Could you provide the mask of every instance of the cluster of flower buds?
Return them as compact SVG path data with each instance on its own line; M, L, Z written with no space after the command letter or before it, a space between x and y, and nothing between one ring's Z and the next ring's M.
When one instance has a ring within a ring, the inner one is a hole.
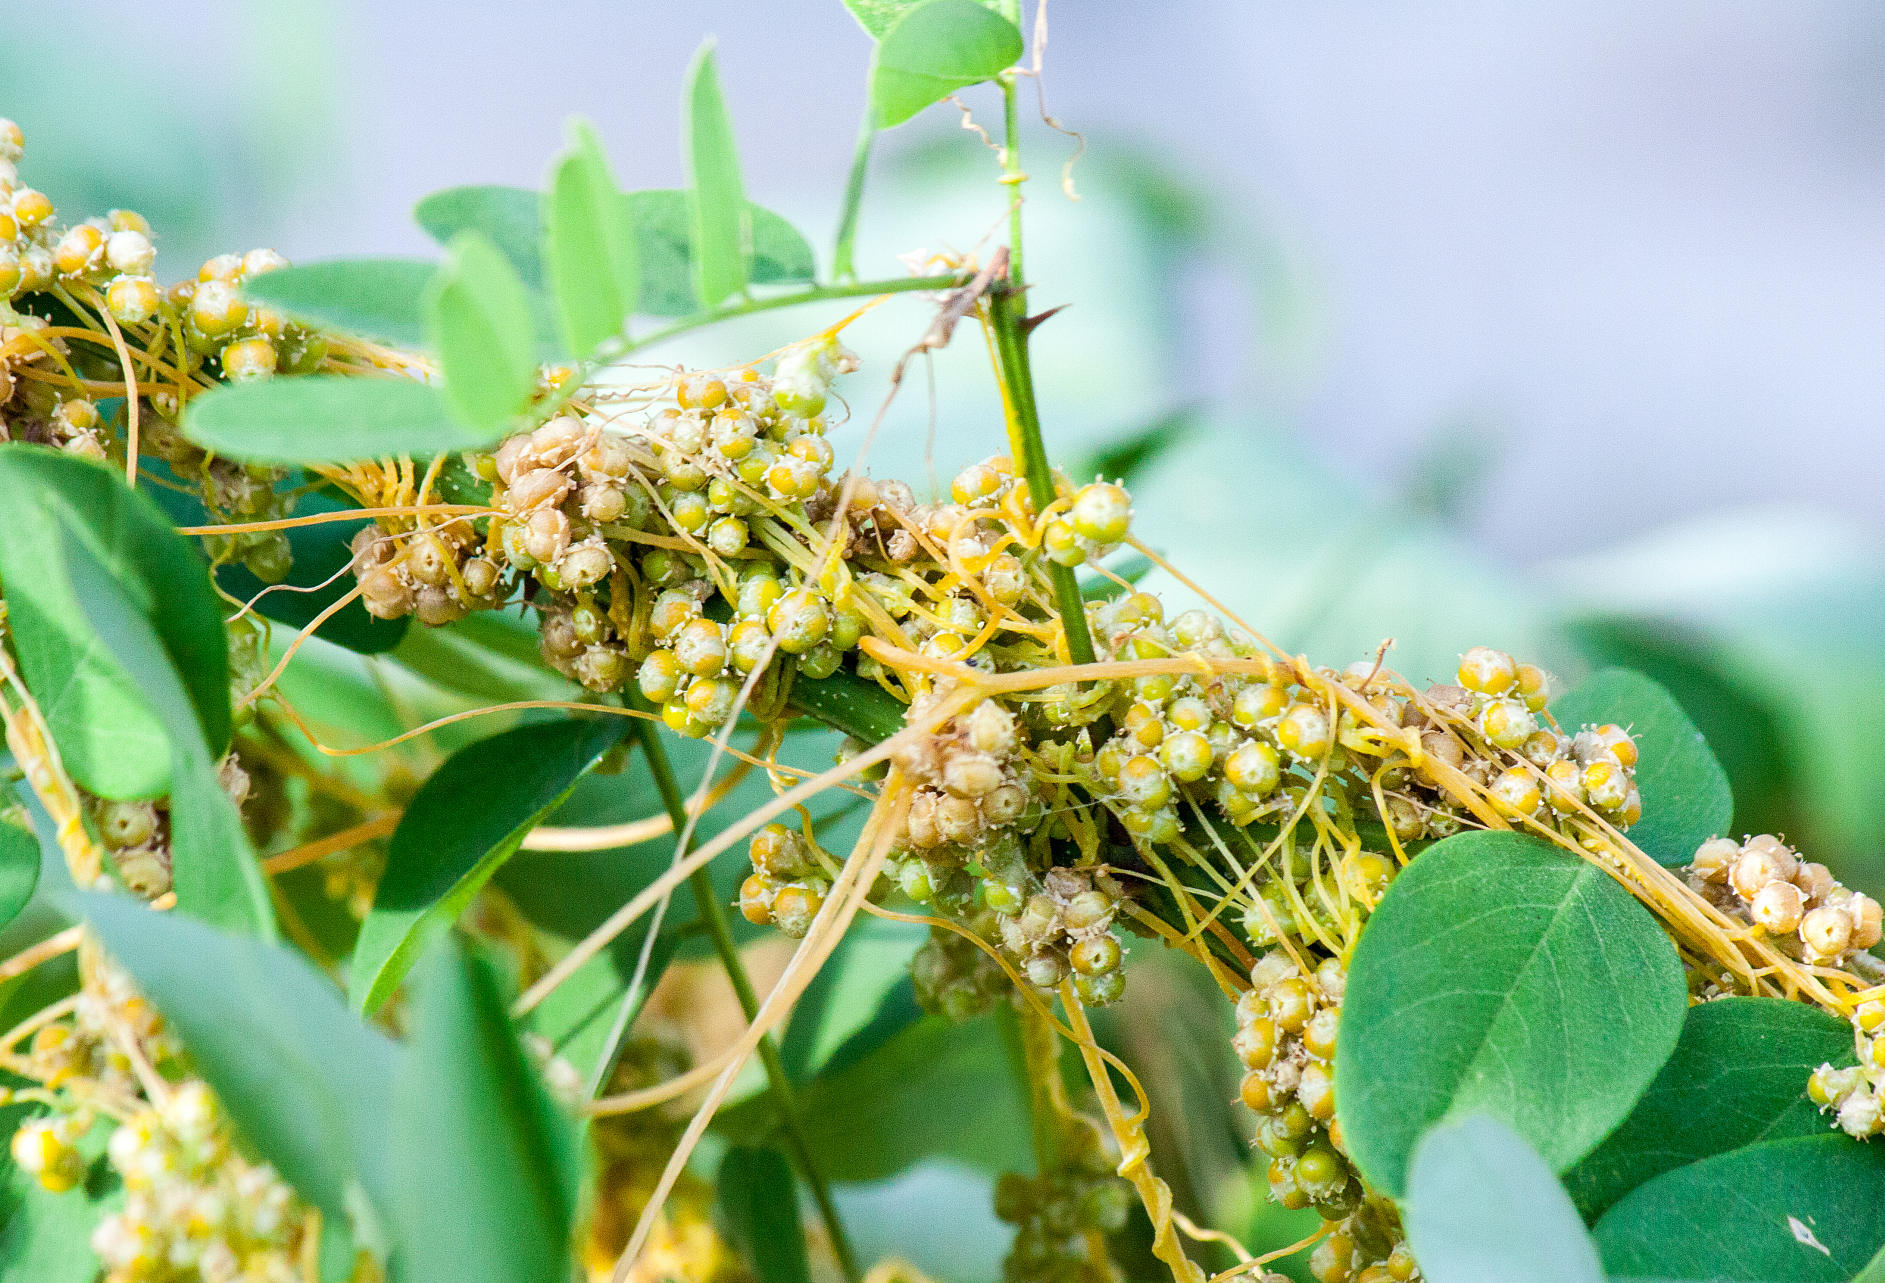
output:
M1062 1154L1059 1169L1034 1177L1005 1172L997 1182L993 1201L997 1217L1018 1228L1003 1266L1003 1283L1113 1283L1122 1276L1104 1252L1102 1236L1123 1229L1131 1204L1131 1189L1113 1173L1118 1157L1102 1130L1085 1117L1076 1117L1062 1131Z
M269 1165L250 1163L232 1148L227 1120L207 1085L194 1078L175 1086L164 1099L115 1130L106 1146L110 1162L123 1179L127 1195L123 1209L106 1216L93 1231L92 1246L106 1267L105 1283L139 1283L174 1280L207 1283L290 1283L301 1278L298 1266L302 1238L309 1230L308 1211Z
M1247 1071L1240 1087L1240 1100L1258 1116L1255 1144L1271 1157L1269 1180L1271 1198L1289 1208L1315 1207L1329 1220L1351 1212L1362 1199L1361 1181L1343 1151L1335 1110L1333 1061L1347 971L1337 959L1326 959L1307 975L1288 951L1279 948L1266 953L1251 970L1251 986L1237 1004L1238 1029L1231 1046Z
M376 617L393 620L411 613L430 626L453 622L473 610L494 606L499 575L495 563L475 554L476 537L470 521L461 518L395 538L377 525L364 526L353 539L354 566L365 608Z
M1859 1003L1851 1017L1858 1063L1840 1068L1824 1062L1809 1076L1808 1097L1825 1112L1831 1113L1836 1126L1857 1139L1866 1139L1885 1131L1885 1003L1875 999Z
M170 890L172 882L168 800L109 800L85 795L88 814L105 848L111 853L119 881L127 889L144 900L153 900ZM250 793L250 777L232 751L219 763L219 780L233 803L240 808Z
M1840 966L1851 953L1868 949L1881 940L1881 909L1877 900L1839 884L1825 865L1804 860L1774 835L1761 834L1737 844L1732 838L1714 838L1700 846L1686 871L1691 886L1720 909L1744 921L1760 926L1781 951L1810 965Z
M782 824L770 824L755 834L750 845L750 855L755 872L745 880L740 890L739 906L745 918L757 925L774 925L790 938L804 937L830 889L830 871L820 861L812 844Z
M1337 1222L1311 1253L1310 1270L1319 1283L1417 1283L1423 1276L1408 1247L1398 1210L1391 1200L1370 1194L1354 1209Z
M17 1168L36 1179L42 1187L54 1193L62 1193L72 1189L85 1179L89 1165L79 1149L79 1142L96 1124L96 1116L91 1110L81 1107L30 1119L16 1130L10 1142L9 1152Z
M912 962L912 979L916 998L923 1009L961 1023L986 1011L999 999L1013 994L1013 988L1001 966L976 941L941 927L931 927L931 938L918 950ZM979 910L961 919L963 927L985 942L998 934L993 911Z

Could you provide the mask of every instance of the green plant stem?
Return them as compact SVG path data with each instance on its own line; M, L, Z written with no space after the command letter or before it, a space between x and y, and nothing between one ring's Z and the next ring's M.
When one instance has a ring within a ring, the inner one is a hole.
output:
M849 1283L859 1283L862 1277L850 1241L827 1182L813 1162L799 1117L793 1088L774 1041L769 1034L758 1041L757 1050L768 1079L774 1110L790 1151L819 1208L842 1273ZM704 865L689 876L702 921L749 1023L755 1019L760 1006L732 936L727 913L713 888L708 868ZM687 828L687 806L653 722L636 718L635 729L678 841Z
M853 253L862 197L867 175L869 158L876 131L868 112L861 126L845 193L843 210L835 244L832 265L832 276L839 281L855 280Z
M959 287L967 281L965 274L913 277L838 285L820 286L768 298L750 300L730 307L721 307L681 319L623 347L612 359L632 354L677 335L733 318L818 301L924 290L943 291Z
M1004 183L1010 190L1010 248L1009 281L1019 290L1025 280L1022 265L1022 204L1021 187L1027 178L1019 163L1019 121L1016 80L1011 72L1002 77L1004 103L1005 145L1001 153Z
M990 306L991 321L1011 423L1035 513L1042 512L1055 500L1056 491L1044 444L1032 386L1026 335L1023 329L1025 302L1021 288L1011 286L995 293ZM1096 661L1085 613L1084 600L1073 568L1050 562L1048 567L1072 662L1082 665Z

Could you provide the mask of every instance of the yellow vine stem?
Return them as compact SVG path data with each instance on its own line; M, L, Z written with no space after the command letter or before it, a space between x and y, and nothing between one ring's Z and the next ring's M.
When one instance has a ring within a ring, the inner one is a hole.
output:
M5 738L34 792L55 825L55 839L63 853L74 882L81 888L91 888L104 876L104 851L85 828L82 805L78 790L65 771L42 714L4 647L0 647L0 678L13 689L19 705L0 695L0 719L5 721Z
M1121 1106L1083 1008L1070 981L1063 981L1060 989L1061 1001L1093 1086L1122 1154L1117 1173L1133 1185L1154 1227L1153 1254L1171 1270L1176 1283L1207 1283L1202 1269L1186 1255L1173 1224L1173 1196L1169 1186L1148 1167L1150 1144L1144 1130L1145 1108L1129 1117Z

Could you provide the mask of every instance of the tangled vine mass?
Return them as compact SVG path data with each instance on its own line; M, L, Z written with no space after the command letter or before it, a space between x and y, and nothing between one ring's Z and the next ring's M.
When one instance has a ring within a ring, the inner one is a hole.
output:
M204 554L275 584L292 570L286 531L299 495L319 486L379 515L352 543L352 592L373 616L445 627L476 611L520 610L536 620L542 660L604 707L642 713L682 736L725 740L742 714L760 728L750 756L763 764L804 712L852 731L842 770L876 807L857 853L827 851L808 819L755 830L738 912L795 940L863 907L931 924L912 976L922 1006L960 1022L1002 1005L1018 1013L1035 1063L1052 1066L1061 1034L1082 1044L1103 1119L1053 1099L1055 1167L999 1183L995 1211L1019 1230L1005 1272L1014 1283L1122 1278L1107 1248L1136 1191L1152 1219L1158 1255L1184 1280L1203 1278L1178 1243L1169 1192L1146 1164L1145 1108L1116 1098L1082 1012L1122 997L1129 951L1156 945L1195 957L1235 1007L1233 1050L1274 1201L1324 1218L1311 1266L1323 1283L1419 1279L1394 1202L1374 1192L1348 1156L1333 1073L1349 960L1369 916L1396 875L1430 843L1474 827L1525 831L1602 867L1659 916L1682 953L1694 1002L1752 993L1804 999L1852 1020L1860 1063L1814 1073L1809 1091L1833 1124L1860 1138L1885 1128L1885 1001L1870 993L1881 908L1771 836L1708 841L1686 870L1663 870L1627 841L1641 813L1638 746L1625 726L1557 724L1546 673L1485 646L1463 655L1455 683L1415 688L1373 655L1337 670L1286 654L1221 610L1177 611L1111 574L1106 557L1133 540L1130 494L1105 478L1037 491L1017 450L968 467L929 502L906 483L838 469L829 434L843 408L834 386L858 366L835 327L736 369L671 371L648 383L585 381L574 366L542 369L536 424L482 451L303 468L245 465L191 442L185 409L216 384L317 374L428 379L427 360L295 321L244 297L244 283L285 264L268 249L210 259L192 278L159 284L151 228L130 210L63 225L46 197L19 182L20 129L0 125L0 440L58 450L187 491L208 515ZM52 1192L71 1188L85 1168L79 1147L102 1119L128 1198L91 1238L109 1280L296 1280L309 1259L311 1211L268 1166L247 1160L180 1041L94 943L86 943L82 991L7 1034L0 1065L28 1083L9 1098L45 1107L12 1135L13 1159ZM282 777L261 626L235 602L228 628L234 703L254 724L222 778L256 834L278 831ZM83 874L162 905L172 888L166 803L83 797L79 821L101 851ZM628 1116L603 1129L594 1268L605 1269L652 1197L680 1130ZM691 1278L736 1270L708 1223L707 1198L682 1181L652 1255ZM688 1066L645 1040L616 1067L612 1091L656 1090ZM10 700L7 740L29 778L46 755L27 702ZM374 869L341 852L323 866L356 915L370 899ZM1063 588L1075 566L1091 570L1074 620Z

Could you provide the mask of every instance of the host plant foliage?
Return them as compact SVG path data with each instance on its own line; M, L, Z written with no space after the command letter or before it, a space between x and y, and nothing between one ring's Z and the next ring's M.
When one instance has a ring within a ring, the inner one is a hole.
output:
M854 2L878 48L831 281L796 230L748 200L710 46L686 76L686 190L621 192L592 130L577 123L542 192L456 187L419 205L443 258L288 264L268 249L221 256L161 286L150 227L130 210L68 224L21 176L21 131L0 121L0 577L7 613L0 679L18 822L0 827L0 892L26 933L8 962L11 1191L0 1278L163 1280L463 1279L916 1277L907 1263L860 1259L831 1186L830 1110L869 1120L892 1101L846 1089L950 1021L999 1025L1032 1126L1034 1168L998 1180L994 1212L1015 1227L1008 1279L1109 1281L1135 1232L1176 1279L1266 1278L1269 1259L1181 1214L1149 1159L1147 1093L1088 1017L1126 992L1132 950L1186 954L1218 989L1268 1196L1320 1216L1308 1266L1322 1282L1622 1276L1850 1279L1885 1241L1885 1162L1874 1148L1885 1059L1879 905L1771 835L1731 838L1727 782L1679 707L1647 679L1611 669L1560 695L1537 667L1476 646L1447 684L1414 685L1374 655L1334 669L1282 652L1167 565L1207 605L1173 611L1132 583L1158 555L1134 538L1128 490L1052 469L1029 369L1039 309L1022 274L1021 29L1004 4ZM1009 445L931 496L835 456L849 323L892 294L920 297L910 353L985 338ZM851 250L872 135L980 81L1002 91L1008 243L859 282ZM904 1003L887 997L819 1067L776 1036L861 913L929 926ZM345 713L306 714L288 690L310 634L482 700L364 747L322 742ZM678 943L705 935L744 1009L743 1033L698 1063L635 1019ZM671 335L760 310L840 299L863 306L799 341L723 370L653 367L644 352ZM552 932L530 907L586 898L551 862L506 870L517 851L612 849L667 836L673 851ZM797 942L769 989L750 980L711 862L744 841L738 913ZM625 824L549 824L592 771L644 800ZM463 746L423 779L361 762L449 725ZM830 770L786 765L824 726L847 737ZM772 786L737 818L710 813L754 769ZM765 1094L721 1114L749 1057ZM467 741L468 718L535 719ZM1063 1042L1086 1070L1081 1093L1061 1074Z

